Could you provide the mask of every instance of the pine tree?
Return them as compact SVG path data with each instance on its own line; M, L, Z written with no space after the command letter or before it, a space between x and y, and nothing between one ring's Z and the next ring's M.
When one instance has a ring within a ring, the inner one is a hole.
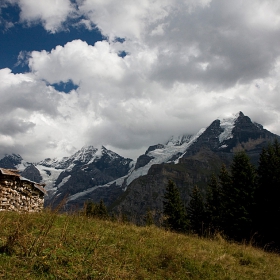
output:
M230 225L228 225L228 221L227 217L231 215L231 212L229 208L228 210L228 205L230 204L229 200L230 200L232 186L232 182L231 177L225 165L226 164L223 164L219 173L218 177L221 193L221 201L220 226L222 231L224 232Z
M231 166L231 175L228 175L224 170L220 174L222 190L223 204L222 210L223 214L223 230L229 237L240 241L243 239L249 239L253 233L253 222L255 199L255 170L246 153L242 151L235 154Z
M196 186L192 189L192 192L189 198L191 198L189 204L187 208L187 215L189 222L191 231L202 236L204 232L205 214L205 212L204 203L200 189Z
M179 191L175 183L170 180L169 180L167 185L165 194L164 195L163 208L163 212L165 217L164 226L169 229L171 230L183 232L186 230L186 226L187 224L185 211L182 200L181 200Z
M108 212L106 206L103 201L104 200L100 200L99 204L95 204L94 202L90 201L85 202L85 203L84 207L86 216L93 217L97 217L101 219L106 219L109 217Z
M205 210L206 216L206 220L207 226L211 234L212 234L218 231L221 231L222 224L221 215L222 207L221 188L218 181L217 177L213 174L209 182L206 194Z
M100 200L100 201L96 208L96 212L95 214L98 218L103 219L107 219L109 217L106 205L104 204L103 200Z
M280 206L279 202L280 194L280 144L276 139L273 144L268 145L268 147L263 149L259 161L259 166L257 172L258 176L257 193L256 197L257 203L257 215L255 219L255 223L258 230L263 239L262 242L265 243L271 243L272 246L280 248Z
M255 206L256 176L256 172L254 166L250 162L249 158L245 152L240 152L235 155L231 167L231 171L233 192L236 196L236 203L234 208L235 210L235 215L234 219L236 227L235 232L236 237L240 240L244 238L248 239L254 234L253 229L253 221Z

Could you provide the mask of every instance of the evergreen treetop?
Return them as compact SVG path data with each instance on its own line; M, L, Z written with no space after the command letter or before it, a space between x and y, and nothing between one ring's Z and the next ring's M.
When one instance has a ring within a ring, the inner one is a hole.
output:
M217 177L213 174L212 175L208 184L206 195L205 209L207 226L211 233L214 233L215 231L219 231L221 230L221 226L222 220L221 221L222 201L222 197L221 188Z
M263 243L273 244L274 247L280 248L280 205L279 201L280 195L280 145L278 140L275 140L273 144L267 145L269 147L263 148L259 161L259 166L257 172L257 193L256 197L257 209L257 215L255 219L256 228L258 228Z
M164 195L163 208L163 212L165 216L164 226L169 229L172 230L177 231L181 231L181 232L186 230L186 225L187 225L185 209L182 201L180 195L179 191L177 187L173 181L169 180L167 185L166 187L166 191Z
M205 210L204 203L200 189L196 186L194 186L191 193L190 198L191 198L189 204L187 208L187 215L190 225L190 230L195 233L203 236L205 224L204 226L205 220Z

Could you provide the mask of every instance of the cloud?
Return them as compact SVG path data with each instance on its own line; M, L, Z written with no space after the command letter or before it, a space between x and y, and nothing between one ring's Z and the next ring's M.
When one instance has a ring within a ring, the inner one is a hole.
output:
M31 74L13 74L10 69L6 68L4 69L0 69L0 78L1 82L0 86L1 109L0 116L8 113L15 109L20 110L25 113L40 112L45 114L54 116L59 114L57 110L57 102L59 104L60 96L56 94L52 87L46 87L45 83L41 81L37 81L35 77Z
M16 62L15 67L19 66L23 67L27 65L28 65L30 55L29 52L24 51L20 51L19 55L18 53L17 64Z
M48 32L54 33L62 29L63 23L65 23L69 17L70 18L75 17L75 7L70 0L58 0L60 1L54 0L43 1L31 0L4 0L3 6L8 3L13 5L17 5L20 9L20 18L21 22L25 22L29 25L41 23Z
M136 40L143 38L151 26L158 26L158 23L168 18L170 12L178 7L183 6L183 12L190 13L198 7L207 7L212 0L200 0L196 1L192 0L181 1L177 0L170 1L164 0L156 0L152 1L144 0L140 2L134 2L127 0L122 0L117 2L112 0L99 1L87 0L79 0L77 1L80 13L93 23L97 25L104 35L108 36L112 40L116 37L121 37Z
M239 83L247 83L254 79L268 76L272 66L279 53L279 5L273 1L238 1L227 3L221 0L205 1L152 1L141 1L141 3L126 1L117 2L111 1L97 1L86 0L78 2L80 13L97 26L111 41L116 37L126 38L126 42L120 46L130 54L136 55L141 47L157 53L157 61L154 65L151 80L156 80L169 86L176 82L191 83L196 83L206 86L211 90L221 90Z
M161 5L159 1L151 2L147 0L142 1L137 3L125 0L118 2L112 0L98 1L84 0L86 1L78 1L79 5L79 11L88 19L96 24L103 33L113 39L117 37L140 38L145 28L146 23L145 19L153 20L147 15L152 14L155 21L156 18L164 16L165 12L161 8L164 4L164 0Z
M61 81L66 82L71 79L77 86L86 79L92 79L93 76L97 79L110 78L110 79L119 80L123 74L123 61L117 54L111 51L109 43L105 41L97 42L94 47L87 44L87 43L80 40L74 40L74 41L67 43L64 47L58 46L49 53L45 51L39 52L35 51L31 53L31 57L29 61L29 67L39 77L46 80L50 83L56 83Z
M19 0L18 4L21 10L21 20L30 24L40 23L50 32L59 32L63 25L71 24L73 17L87 28L97 27L107 39L91 45L81 40L74 40L62 46L57 46L49 52L42 50L19 55L19 62L28 60L30 72L23 74L13 74L10 69L0 69L0 96L3 107L0 116L3 121L0 127L0 154L9 151L17 152L24 156L38 160L48 156L67 156L85 144L104 145L123 152L127 156L136 155L136 151L144 150L150 145L166 141L172 134L195 133L202 127L209 125L215 118L229 115L241 111L274 132L280 134L279 123L280 111L278 107L279 102L280 60L280 5L274 1L241 1L227 2L220 0L152 1L144 0L139 2L124 0L119 1L105 0L101 1L79 0L74 6L73 1L43 1ZM69 81L78 86L67 94L55 90L52 84L66 83ZM123 50L127 55L123 57L118 55Z
M38 125L42 122L36 117L39 115L44 116L44 118L57 119L60 115L58 109L61 99L61 95L52 88L48 86L41 80L37 80L35 76L30 73L24 74L13 74L10 69L0 69L0 89L1 107L0 116L1 120L0 129L0 152L2 155L9 152L21 152L26 155L25 149L31 151L30 142L33 146L34 141L44 146L44 141L40 141L41 135L44 135L44 129L43 125L38 131ZM34 157L40 154L36 148L35 150Z
M12 118L12 116L6 115L6 118L2 119L1 122L0 126L0 130L3 135L10 136L15 136L15 134L18 134L23 133L30 130L31 128L35 126L35 124L31 122L25 121L20 119Z
M2 0L0 4L0 27L4 28L3 29L3 31L7 31L9 29L14 27L14 23L12 21L8 16L8 18L4 15L3 17L3 13L2 9L4 9L8 7L13 1L14 0Z
M209 89L220 90L241 83L245 83L249 82L253 79L268 76L274 61L279 55L278 41L279 35L279 29L274 26L270 27L264 21L260 21L258 14L259 10L257 5L251 5L251 1L237 1L228 3L216 0L211 2L206 8L198 8L188 15L185 13L184 8L172 11L164 21L160 23L163 27L162 34L156 36L151 33L145 37L145 42L151 47L159 48L158 63L152 78L167 84L171 84L175 81L186 83L197 83L205 86ZM274 6L268 7L271 13L273 13ZM259 22L255 25L251 22ZM270 21L267 17L266 21Z

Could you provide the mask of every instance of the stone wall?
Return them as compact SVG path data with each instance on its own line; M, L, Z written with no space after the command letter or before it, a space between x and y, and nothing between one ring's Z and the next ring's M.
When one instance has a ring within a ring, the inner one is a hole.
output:
M39 212L43 209L44 199L44 193L37 189L32 182L27 181L23 181L16 177L10 176L1 176L0 181L0 211L6 211L29 212Z

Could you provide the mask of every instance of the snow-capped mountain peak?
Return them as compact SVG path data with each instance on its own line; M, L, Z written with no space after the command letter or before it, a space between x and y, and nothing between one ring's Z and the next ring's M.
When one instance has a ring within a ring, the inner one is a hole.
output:
M206 129L202 129L196 134L191 136L186 134L181 136L174 136L170 138L168 142L164 145L160 144L152 146L147 150L146 154L139 157L135 166L135 168L127 178L126 183L128 185L134 180L139 177L147 174L152 165L170 162L178 163L180 158L183 156L186 151L198 138L204 131ZM143 159L145 163L144 165L138 164L142 157L146 157Z
M224 141L229 139L233 137L232 132L233 129L235 125L236 120L237 120L241 113L243 115L242 111L230 117L221 119L220 122L220 127L221 127L223 131L219 136L219 142L221 143Z
M21 164L23 160L21 156L17 154L6 154L0 161L0 166L4 168L11 169L16 169L18 165L20 165Z
M46 167L50 167L57 168L59 169L63 162L64 164L68 159L68 157L64 157L62 158L47 158L37 163L36 165L41 165Z
M86 163L90 161L94 158L98 156L101 156L102 154L99 149L94 147L95 146L85 146L83 147L73 155L70 157L69 157L68 161L75 162L77 162Z
M192 135L185 134L183 135L175 136L171 136L168 141L167 141L165 145L170 146L179 146L183 144L184 143L189 142L192 136Z
M36 176L38 182L41 181L45 183L49 195L48 200L54 199L58 204L60 200L69 195L69 202L74 204L78 202L81 207L85 199L91 199L96 202L101 198L106 200L109 205L136 179L147 174L151 175L157 171L157 167L151 169L152 165L167 164L184 164L188 167L190 163L206 159L202 164L207 164L207 159L209 155L211 160L218 158L225 159L230 158L235 150L242 148L248 150L253 159L257 158L258 152L267 141L279 136L273 134L266 130L260 125L251 121L249 117L240 112L229 117L216 119L205 129L201 129L198 133L191 136L187 134L183 134L179 136L172 136L168 140L149 147L144 154L139 156L136 163L132 160L121 156L103 146L85 146L69 157L52 159L48 158L38 163L32 164L23 160L20 155L7 155L2 159L0 159L0 166L4 168L16 168L22 172L22 174L32 172L32 178ZM195 156L199 153L199 157Z
M10 154L12 155L6 154L5 157L7 157L15 161L21 162L22 161L22 157L18 154Z
M106 155L110 157L112 159L114 159L120 157L118 154L112 151L107 149L103 146L101 148L101 153L102 155Z

